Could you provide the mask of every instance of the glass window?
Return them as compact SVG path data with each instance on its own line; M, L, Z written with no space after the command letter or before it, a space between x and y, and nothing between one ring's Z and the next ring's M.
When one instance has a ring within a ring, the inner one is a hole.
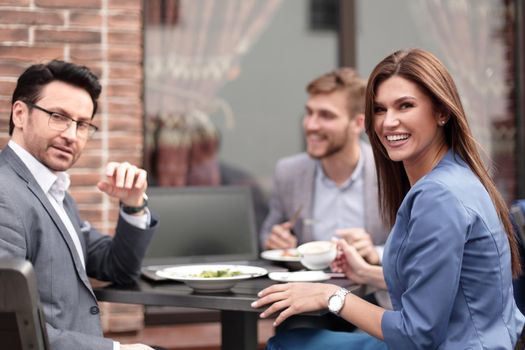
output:
M303 147L301 121L306 97L305 86L312 78L337 67L337 32L325 25L334 8L322 8L319 1L237 0L145 0L145 122L146 128L145 165L153 176L152 183L162 186L216 185L222 184L249 183L261 194L269 191L274 167L279 158L302 151ZM261 195L256 208L259 224L265 214L266 199ZM312 11L322 11L322 16L312 15ZM327 1L328 5L333 6L334 1Z
M364 76L368 75L376 63L390 53L397 49L418 47L430 50L438 56L450 70L458 87L472 129L483 150L493 161L492 175L500 191L509 203L514 199L516 193L515 116L513 97L514 92L513 75L514 66L512 1L476 0L400 0L396 1L368 0L360 0L356 2L357 34L357 68Z

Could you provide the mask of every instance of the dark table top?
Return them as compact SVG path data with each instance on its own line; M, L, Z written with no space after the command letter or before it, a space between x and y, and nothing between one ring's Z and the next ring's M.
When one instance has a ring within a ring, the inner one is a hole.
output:
M240 311L260 312L261 310L254 309L249 305L257 299L257 293L261 290L273 284L278 283L265 276L246 280L241 280L234 286L230 292L216 293L209 293L195 292L183 283L175 281L167 281L153 282L142 278L134 285L122 287L110 286L99 288L95 288L95 293L98 299L104 301L148 305L165 306L178 306L219 310ZM360 286L352 285L348 280L340 278L333 278L325 282L356 289Z

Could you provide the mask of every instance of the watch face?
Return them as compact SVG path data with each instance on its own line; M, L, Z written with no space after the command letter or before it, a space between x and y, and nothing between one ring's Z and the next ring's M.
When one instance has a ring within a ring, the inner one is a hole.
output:
M332 295L329 300L329 310L333 312L339 312L343 305L343 299L338 295Z

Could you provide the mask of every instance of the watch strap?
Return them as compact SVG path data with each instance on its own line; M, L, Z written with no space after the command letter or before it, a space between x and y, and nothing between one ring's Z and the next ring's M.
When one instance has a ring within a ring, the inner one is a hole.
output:
M124 213L132 215L140 212L146 208L148 203L148 198L146 194L144 194L143 197L143 201L142 205L138 206L128 206L122 203L120 203L121 208Z

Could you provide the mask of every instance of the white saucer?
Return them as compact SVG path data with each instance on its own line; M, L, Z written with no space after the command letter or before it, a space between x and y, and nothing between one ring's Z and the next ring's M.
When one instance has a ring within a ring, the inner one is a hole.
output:
M297 271L295 272L273 272L269 273L268 277L274 281L285 282L311 282L324 281L330 279L329 275L322 271Z

